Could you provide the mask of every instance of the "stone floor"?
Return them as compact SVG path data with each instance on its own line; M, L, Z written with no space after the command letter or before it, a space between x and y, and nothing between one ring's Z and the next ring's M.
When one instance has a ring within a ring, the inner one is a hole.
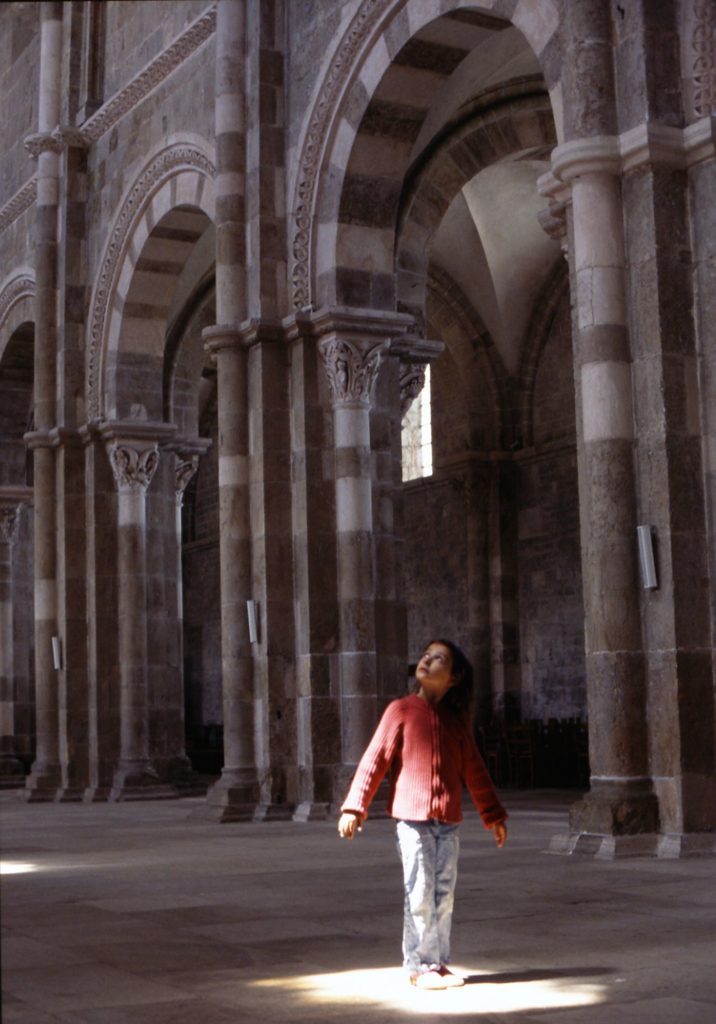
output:
M465 821L453 935L455 964L469 976L464 989L424 994L408 987L398 965L402 888L390 821L371 820L353 843L338 840L333 822L217 825L200 819L201 799L140 804L27 806L15 792L2 794L2 947L4 1024L272 1024L276 1022L465 1021L558 1024L714 1024L716 1014L716 859L602 862L544 853L551 837L564 828L568 798L556 793L503 794L511 813L508 844L499 852L473 814Z

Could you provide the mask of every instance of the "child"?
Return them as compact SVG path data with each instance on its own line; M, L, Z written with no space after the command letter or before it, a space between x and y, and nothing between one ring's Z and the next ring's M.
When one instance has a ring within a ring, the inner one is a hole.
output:
M457 869L462 788L465 783L486 827L492 830L499 848L506 840L505 812L473 739L471 729L472 667L457 644L441 639L429 643L416 668L417 692L390 702L358 766L342 810L337 830L342 838L352 839L367 817L368 808L385 774L390 771L389 813L396 818L398 847L403 867L405 896L404 905L403 958L412 984L421 989L441 989L463 985L463 979L449 971L451 922Z

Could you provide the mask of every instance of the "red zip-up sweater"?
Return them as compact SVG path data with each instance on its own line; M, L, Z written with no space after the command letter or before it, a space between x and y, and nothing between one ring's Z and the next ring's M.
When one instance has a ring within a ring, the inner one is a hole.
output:
M370 804L384 776L390 770L390 793L387 810L394 818L411 821L437 820L447 823L459 823L462 819L462 789L465 784L486 828L507 817L482 758L468 729L453 712L413 694L393 701L387 708L358 766L342 810L356 813L365 818Z

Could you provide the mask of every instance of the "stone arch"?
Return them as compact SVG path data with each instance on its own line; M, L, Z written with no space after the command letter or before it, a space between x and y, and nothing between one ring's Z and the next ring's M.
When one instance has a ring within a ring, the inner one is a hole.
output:
M34 324L35 315L34 310L35 282L34 274L31 270L23 268L18 270L6 280L0 289L0 362L3 357L11 338L22 324Z
M87 371L88 419L94 421L117 416L118 354L126 337L127 318L143 322L147 336L162 316L162 337L166 326L170 297L181 269L182 259L199 238L198 226L214 219L214 166L203 142L181 141L164 147L150 160L125 195L106 246L91 302ZM147 254L146 244L152 235L175 241L177 258L153 261ZM156 287L149 302L142 302L142 281L136 272L154 274ZM161 406L161 373L160 369L159 400ZM142 260L158 264L149 267Z
M394 303L391 262L397 207L403 180L413 156L413 147L428 112L432 95L424 80L426 75L443 82L487 33L516 27L539 61L547 87L558 96L554 59L550 59L559 24L558 6L549 0L537 10L532 3L517 2L510 20L493 14L493 4L461 2L437 5L416 0L388 3L363 4L348 28L322 80L302 144L294 192L292 262L293 303L296 308L312 303L367 305L390 309ZM371 142L377 138L390 141L390 173L376 183L375 175L361 175L361 168L371 167ZM347 199L364 210L366 223L360 223L360 241L340 228ZM343 264L341 248L367 253L362 268ZM438 23L444 28L453 22L449 45L436 44L431 37ZM409 97L411 102L401 107L400 97ZM383 102L382 93L393 98Z
M548 99L543 92L513 99L477 114L445 140L438 151L410 173L401 200L395 258L397 308L411 313L421 321L424 315L425 292L430 254L430 240L455 197L481 170L501 162L522 157L542 158L556 143Z
M163 420L177 424L178 436L197 437L200 433L200 422L206 399L208 380L215 384L215 369L212 364L211 357L204 349L202 338L202 330L216 324L215 274L213 268L198 283L183 303L176 318L167 330L163 364Z
M28 483L31 478L31 461L24 445L23 434L32 427L33 404L35 292L35 281L33 272L24 268L15 272L0 289L0 443L4 450L0 475L0 483ZM4 478L7 473L12 479Z

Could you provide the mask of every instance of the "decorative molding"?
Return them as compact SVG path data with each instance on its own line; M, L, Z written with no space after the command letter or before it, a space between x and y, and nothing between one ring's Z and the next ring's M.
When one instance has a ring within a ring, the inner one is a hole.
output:
M61 151L70 147L74 147L86 149L90 147L90 141L80 128L69 125L58 125L51 133L52 138L56 141L59 146Z
M291 280L293 308L301 309L309 305L311 300L310 275L310 250L311 228L317 181L331 123L334 118L339 98L354 67L356 58L370 33L395 0L363 0L345 34L327 71L319 92L302 146L293 206L294 227L291 252L292 256Z
M141 444L133 444L123 441L112 441L108 447L108 454L119 490L128 490L134 492L147 489L157 468L159 460L158 446L156 442L152 442Z
M23 185L0 210L0 233L5 230L35 202L37 193L37 179L34 175Z
M178 144L161 151L142 173L128 194L117 217L104 257L93 296L89 332L87 372L88 416L91 421L101 417L98 366L101 356L101 350L111 295L130 233L151 196L172 177L184 170L198 171L211 179L215 173L214 165L198 147L190 144Z
M716 10L712 0L695 0L693 10L694 23L691 44L693 59L693 107L696 116L709 116L716 106Z
M580 138L560 144L552 151L552 170L555 177L564 183L582 175L597 173L619 174L621 159L619 141L618 137L609 135Z
M21 274L11 279L0 294L0 330L2 329L13 305L24 298L34 298L35 292L35 283L34 278L27 274Z
M350 341L344 338L332 336L319 341L319 350L327 375L333 404L355 404L369 405L373 389L383 357L389 347L388 339L377 343Z
M197 50L216 30L216 5L212 5L202 14L160 54L135 76L132 80L80 127L58 126L50 133L32 133L24 141L25 147L35 160L43 150L59 153L67 146L88 147L108 131ZM37 180L33 175L0 210L0 232L2 232L35 202L37 193Z
M82 136L90 143L95 142L136 106L186 60L216 31L216 5L213 5L204 12L160 54L148 64L123 88L86 121L81 129Z
M654 122L641 124L617 136L601 136L569 141L555 148L552 153L552 169L538 178L538 188L541 194L560 202L569 201L564 188L581 175L595 173L623 174L645 166L657 166L686 169L714 157L715 120L713 115L703 117L683 129Z

